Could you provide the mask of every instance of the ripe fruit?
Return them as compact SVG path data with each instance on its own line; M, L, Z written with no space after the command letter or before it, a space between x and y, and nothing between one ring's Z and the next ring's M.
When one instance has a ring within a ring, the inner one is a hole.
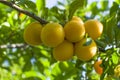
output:
M79 22L83 24L85 23L81 20L83 19L78 18L80 17L74 16L73 15L72 20L80 21Z
M117 65L114 70L114 75L115 77L119 77L120 75L120 65Z
M102 60L99 60L94 63L94 68L97 73L101 75L103 73L103 69L100 65L102 64Z
M91 59L91 57L92 59L94 55L95 56L97 49L96 42L95 44L94 40L90 41L92 42L88 44L90 45L83 45L86 44L87 40L88 39L84 38L83 39L76 43L75 44L75 53L78 58L83 61L87 61Z
M42 43L40 36L42 28L42 25L38 22L34 22L30 24L25 28L23 36L26 43L32 45L32 46L39 45Z
M99 21L91 19L91 20L86 21L84 24L86 32L87 34L88 32L88 34L91 38L95 40L96 39L101 36L101 35L103 31L103 27L102 23L99 22Z
M61 44L54 48L53 49L53 55L56 60L63 61L71 59L73 55L74 47L73 49L73 44L70 42L66 40L64 40Z
M26 15L22 13L20 13L19 16L20 18Z
M65 34L66 39L71 42L77 42L83 38L85 34L85 30L84 26L82 22L78 20L78 17L77 20L74 16L73 18L74 19L65 24L64 28Z
M64 36L65 36L64 34L64 30L62 26L60 24L56 23L50 23L46 24L43 28L41 32L41 39L44 45L48 46L49 47L56 47L57 46L64 41Z

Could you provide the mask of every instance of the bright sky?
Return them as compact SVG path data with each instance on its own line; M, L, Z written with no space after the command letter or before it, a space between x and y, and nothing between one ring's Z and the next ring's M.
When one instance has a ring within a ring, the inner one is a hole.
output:
M64 0L46 0L47 7L51 8L52 7L56 5L57 5L57 1L64 2L66 1ZM88 0L89 5L90 4L95 1L99 1L98 2L101 0ZM114 0L108 0L109 1L109 8L111 6ZM107 0L103 0L103 1L107 1Z
M57 1L64 2L66 1L64 0L46 0L46 4L48 4L46 6L51 8L52 7L56 5L57 5Z
M64 0L46 0L46 4L48 4L45 6L50 8L56 5L57 5L57 1L64 2L66 1ZM90 4L95 1L99 1L97 2L101 1L99 0L88 0L89 5ZM107 0L109 1L109 8L111 6L114 0ZM34 2L37 0L30 0ZM102 1L108 1L106 0L101 0Z

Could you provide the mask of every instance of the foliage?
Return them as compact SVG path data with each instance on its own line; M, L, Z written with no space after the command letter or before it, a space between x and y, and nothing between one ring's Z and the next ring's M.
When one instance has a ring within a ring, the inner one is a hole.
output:
M24 29L27 25L35 20L31 18L28 16L16 11L13 9L0 3L0 65L0 80L62 80L100 80L98 79L105 80L119 80L120 76L114 76L114 70L116 66L120 63L120 32L120 0L115 0L109 7L109 0L101 0L95 1L90 4L88 2L91 0L65 0L65 2L63 2L57 1L57 5L54 6L50 8L46 6L46 0L36 0L36 2L35 2L28 0L7 0L10 1L15 1L15 3L25 10L27 10L32 13L34 13L38 16L48 21L52 21L61 23L63 25L68 21L70 20L73 15L79 16L84 21L88 20L89 19L97 19L101 21L104 26L104 31L102 35L99 39L95 40L99 48L97 54L92 60L85 62L83 62L79 60L75 57L71 60L62 62L56 61L51 54L52 49L42 45L43 46L32 47L34 46L27 45L23 39L23 33ZM98 75L95 71L93 67L94 62L99 59L102 59L103 63L102 61L101 67L103 67L103 73L102 75Z

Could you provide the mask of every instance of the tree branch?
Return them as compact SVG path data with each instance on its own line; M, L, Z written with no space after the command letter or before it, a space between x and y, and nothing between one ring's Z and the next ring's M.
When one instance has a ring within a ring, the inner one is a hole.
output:
M7 48L23 48L29 46L25 44L20 43L22 44L18 43L17 44L13 44L5 45L0 45L1 50L2 49Z
M6 0L0 0L0 4L1 3L10 7L20 12L29 16L38 21L42 24L44 24L48 23L48 22L41 18L35 15L35 14L28 11L24 10L23 9L19 7L15 4L11 2L9 2Z

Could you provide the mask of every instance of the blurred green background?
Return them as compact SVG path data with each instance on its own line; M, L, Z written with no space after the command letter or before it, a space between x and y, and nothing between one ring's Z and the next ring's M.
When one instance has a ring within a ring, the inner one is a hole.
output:
M32 18L1 3L0 4L0 80L62 80L114 80L120 80L120 75L116 77L115 75L114 77L114 69L120 62L120 9L120 1L118 0L31 0L8 0L8 2L13 2L21 8L35 14L40 17L46 20L47 21L59 22L63 25L68 21L70 20L73 15L80 17L84 22L89 19L97 19L102 22L104 26L104 30L102 35L98 40L97 38L96 42L99 48L97 54L92 60L85 62L80 61L80 60L75 57L72 59L68 61L60 62L55 60L52 55L52 49L43 45L38 46L34 47L27 44L25 42L23 38L23 32L25 27L32 22L36 21ZM93 67L94 62L99 59L103 60L102 68L103 66L104 72L101 76L96 73Z

